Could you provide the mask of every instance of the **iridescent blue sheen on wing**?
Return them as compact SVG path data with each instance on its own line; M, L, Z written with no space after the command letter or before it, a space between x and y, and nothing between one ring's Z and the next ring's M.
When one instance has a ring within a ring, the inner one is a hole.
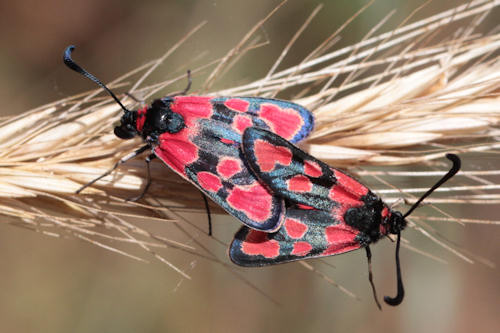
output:
M292 103L258 98L218 98L190 96L179 96L173 98L163 99L163 103L175 113L181 115L186 126L176 133L162 133L159 137L159 143L154 149L155 154L180 175L190 181L204 193L228 212L242 221L248 227L267 232L276 231L284 221L285 211L283 198L276 195L263 186L248 168L241 150L242 134L248 127L260 127L286 134L296 141L312 130L312 115L305 109ZM288 121L279 117L289 118L296 121Z
M327 165L294 146L284 139L267 131L254 129L249 129L244 132L242 145L245 159L258 177L275 193L294 202L310 206L317 209L332 210L337 204L329 198L329 192L336 182L333 170ZM316 168L316 177L312 177L305 172L306 162L312 167Z
M255 97L219 97L211 99L217 111L221 107L227 108L254 115L263 122L257 127L268 129L293 143L297 143L307 137L313 129L314 125L314 118L310 111L300 105L287 101L274 99ZM232 104L231 101L239 101Z
M270 265L294 261L303 259L320 257L344 253L360 248L360 243L357 237L357 233L327 212L318 210L292 209L288 208L284 224L276 233L265 233L243 227L236 233L230 247L229 254L231 259L235 264L246 267L254 267ZM337 238L332 238L333 234Z
M260 181L265 184L274 195L283 197L287 205L285 209L285 220L281 228L273 233L263 233L243 227L237 233L231 245L230 252L231 259L240 266L260 266L316 257L340 254L366 246L388 233L387 224L390 219L391 210L365 186L353 178L306 153L278 135L264 129L254 128L247 128L243 134L242 148L247 164Z

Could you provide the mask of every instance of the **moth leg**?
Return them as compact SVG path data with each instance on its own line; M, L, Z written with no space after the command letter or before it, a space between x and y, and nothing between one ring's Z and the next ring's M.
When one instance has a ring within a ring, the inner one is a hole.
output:
M192 84L191 73L191 71L189 70L187 70L187 77L188 83L185 89L182 91L178 93L172 94L174 95L170 95L167 97L173 97L181 95L185 95L190 89Z
M200 191L201 194L204 201L207 214L208 222L208 235L211 236L212 236L212 225L210 209L208 201L206 195L202 192Z
M136 97L132 94L128 92L125 92L126 97L127 96L136 102L141 104L141 106L144 106L146 104L144 100L141 100Z
M76 194L78 194L86 188L93 184L99 180L110 174L117 168L122 164L132 159L141 154L145 151L151 148L150 145L146 145L142 147L124 157L117 162L115 164L112 168L93 180L84 185L76 191Z
M365 246L368 264L369 278L369 281L371 285L373 293L374 299L380 311L382 309L378 299L375 286L373 280L372 268L371 263L371 259L372 255L369 246Z
M150 163L156 156L155 154L150 154L145 160L147 168L147 181L142 191L138 196L126 199L126 201L132 201L134 202L139 200L142 199L149 188L151 184L151 180Z

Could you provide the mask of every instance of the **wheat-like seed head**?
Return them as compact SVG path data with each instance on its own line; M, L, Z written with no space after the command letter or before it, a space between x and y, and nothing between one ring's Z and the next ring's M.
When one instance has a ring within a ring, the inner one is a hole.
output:
M359 176L369 176L379 193L392 204L404 193L420 192L427 188L395 189L386 179L393 177L411 177L418 181L439 175L448 167L437 160L449 152L495 154L499 147L497 126L500 120L500 62L498 56L500 34L496 31L479 33L477 26L499 2L475 1L423 20L401 26L392 31L375 36L376 27L359 43L339 50L328 51L344 25L297 66L280 71L275 70L302 30L298 32L265 78L242 86L219 91L209 90L215 79L237 59L257 45L251 38L263 20L225 57L193 71L193 75L213 68L203 88L212 95L265 96L286 95L287 91L301 91L290 99L312 110L316 118L316 129L302 147L318 158L337 166L349 168ZM136 149L141 143L139 139L123 141L112 135L113 126L123 111L107 97L97 97L102 91L95 90L52 103L17 116L5 119L0 124L0 208L5 221L54 236L73 236L134 258L140 258L117 247L116 241L134 244L148 251L186 277L185 273L157 254L155 248L172 247L198 254L196 245L179 222L190 223L178 213L204 210L199 191L170 171L160 161L152 163L153 184L145 204L124 202L125 198L137 195L145 181L145 163L139 159L130 162L76 196L75 191L107 170L121 157ZM447 195L428 199L430 203L497 204L500 200L500 184L490 181L486 177L498 175L500 170L469 170L466 165L456 184L441 188ZM122 87L145 98L186 77L180 76L166 82L139 88L146 76L198 29L201 24L160 58L129 73L109 84L114 89ZM148 229L146 219L181 228L179 239L163 236ZM389 166L411 164L426 166L426 171L408 172L358 168L369 165ZM474 219L460 219L436 209L436 216L426 218L464 223L500 223ZM436 38L444 29L458 22L462 26L455 35ZM145 73L131 88L127 80L138 73ZM135 107L134 101L124 100L129 108Z

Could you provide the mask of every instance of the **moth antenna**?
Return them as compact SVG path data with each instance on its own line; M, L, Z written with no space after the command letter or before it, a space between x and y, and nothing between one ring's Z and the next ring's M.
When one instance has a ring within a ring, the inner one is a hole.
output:
M400 263L399 254L400 244L401 232L398 233L395 256L396 258L397 283L397 293L396 297L392 298L388 296L384 296L384 300L388 305L395 306L399 305L403 301L405 292L402 280L401 270Z
M429 196L432 192L443 184L456 174L460 170L461 166L461 160L457 155L453 154L446 154L446 156L453 164L450 170L433 186L425 193L421 197L406 213L403 217L404 219L411 214L425 198ZM399 231L397 235L397 241L395 255L396 260L397 280L397 294L394 298L386 296L385 295L384 300L388 305L395 306L399 305L403 300L405 292L402 280L400 263L399 254L400 247L401 231Z
M112 91L96 77L75 63L71 57L71 53L75 48L75 46L71 45L65 49L63 56L63 60L67 67L86 77L94 82L104 89L121 107L125 112L125 113L130 112L120 101Z
M460 170L461 166L461 160L457 155L449 153L450 154L446 154L446 158L448 158L453 164L450 170L440 180L418 199L412 207L404 214L403 218L405 218L411 214L425 198L427 198L432 192L443 184L456 174Z

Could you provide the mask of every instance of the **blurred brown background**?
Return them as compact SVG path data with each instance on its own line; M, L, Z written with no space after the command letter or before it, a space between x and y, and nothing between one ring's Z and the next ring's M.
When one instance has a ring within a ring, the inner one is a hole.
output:
M373 302L367 279L365 253L361 251L326 259L334 268L316 262L316 266L362 298L358 303L298 264L289 264L269 268L240 271L269 296L279 302L279 307L234 277L226 268L199 258L185 257L185 266L194 281L181 281L178 274L143 254L152 264L143 264L74 239L55 239L0 223L0 253L1 273L0 332L362 332L499 332L500 272L480 264L468 265L413 230L404 235L421 249L440 256L450 263L445 265L406 250L402 251L403 271L408 296L402 306L378 311ZM4 104L1 116L16 114L82 91L96 88L93 84L65 68L61 59L64 48L71 43L78 46L73 58L104 81L108 81L162 54L201 21L208 20L207 25L176 52L148 81L152 83L221 57L243 37L246 32L279 2L266 0L242 1L227 0L153 1L100 1L24 0L16 2L3 0L0 4L0 41L2 48L0 55L0 95ZM262 77L319 1L290 1L258 32L269 39L270 44L243 58L215 87L223 88ZM362 6L365 1L326 1L323 9L290 52L281 68L298 62ZM391 10L396 8L397 12L381 30L386 31L397 26L422 1L384 1L376 2L343 33L337 48L357 42ZM496 226L472 225L464 226L432 225L461 246L498 264L500 232ZM381 295L395 293L393 244L383 241L373 247L375 282ZM235 219L217 215L214 227L216 236L228 243L239 226ZM414 17L415 21L460 3L433 1ZM223 247L200 234L199 239L229 263ZM481 218L499 219L493 206L476 213ZM166 255L182 262L184 253L172 251ZM195 216L200 226L204 226L206 216ZM497 24L499 19L490 15L490 26ZM194 91L203 81L195 78ZM454 205L450 210L462 209Z

